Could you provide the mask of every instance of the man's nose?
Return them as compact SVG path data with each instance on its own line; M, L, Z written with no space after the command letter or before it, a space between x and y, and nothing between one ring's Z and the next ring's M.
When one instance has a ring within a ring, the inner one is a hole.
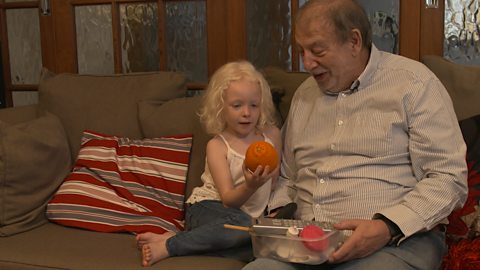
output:
M318 64L315 58L312 54L313 53L308 52L304 52L303 56L302 57L303 63L306 70L312 70L318 66Z

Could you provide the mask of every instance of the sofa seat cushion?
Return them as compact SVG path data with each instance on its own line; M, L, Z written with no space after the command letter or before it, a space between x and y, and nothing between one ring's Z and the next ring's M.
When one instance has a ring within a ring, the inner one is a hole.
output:
M47 222L44 212L47 203L70 170L70 154L65 133L59 119L54 115L48 113L24 122L20 121L15 124L10 124L0 121L0 236L6 236L29 230Z
M136 270L146 269L141 266L141 254L136 245L135 237L131 234L119 233L104 233L65 227L51 223L46 224L30 231L8 237L0 238L0 269L18 270L35 269L59 269L82 270L90 269L101 270L117 270L121 269ZM202 256L184 256L182 257L173 257L159 262L148 268L152 270L160 269L177 270L193 269L198 270L208 270L212 269L225 270L240 270L245 265L240 261L226 258Z
M167 231L178 231L183 229L184 209L184 197L185 183L192 140L191 135L180 135L168 137L135 140L121 137L108 136L92 132L85 131L82 141L82 145L74 169L67 177L47 206L47 216L51 221L64 225L104 232L128 232L137 233L148 232L163 233Z
M80 145L83 130L94 130L101 133L139 139L141 135L137 111L137 102L141 100L168 100L186 95L186 77L180 73L171 72L137 73L113 75L101 75L53 74L44 69L39 85L39 106L51 112L59 117L66 131L71 149L72 160L77 156Z
M202 96L197 96L173 99L167 102L156 102L144 101L139 103L139 118L143 135L147 138L153 138L163 136L168 136L176 134L189 133L193 134L193 143L189 168L187 179L187 188L185 194L188 198L193 188L202 184L202 182L200 178L205 168L206 144L212 136L206 133L199 119L198 114L201 104Z

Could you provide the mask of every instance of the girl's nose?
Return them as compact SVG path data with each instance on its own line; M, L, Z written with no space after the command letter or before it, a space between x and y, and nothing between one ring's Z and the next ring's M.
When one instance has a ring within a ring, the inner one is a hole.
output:
M247 106L246 105L243 109L243 115L245 116L249 116L250 114L250 108Z

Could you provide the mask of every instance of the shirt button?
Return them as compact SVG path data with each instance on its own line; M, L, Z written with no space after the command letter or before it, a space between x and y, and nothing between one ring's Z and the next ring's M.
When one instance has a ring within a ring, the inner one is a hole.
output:
M341 120L339 120L338 123L339 126L341 126L345 123Z
M341 93L341 97L345 97L347 95L345 93Z
M325 183L325 181L322 177L322 179L320 179L320 183L323 183L321 184Z
M318 204L316 204L315 207L316 209L320 209L320 205Z
M334 150L335 148L335 144L331 144L330 147L331 150Z

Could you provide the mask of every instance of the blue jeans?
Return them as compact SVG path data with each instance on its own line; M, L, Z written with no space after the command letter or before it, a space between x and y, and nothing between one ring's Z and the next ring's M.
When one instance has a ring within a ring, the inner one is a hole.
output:
M319 270L368 270L377 269L400 270L437 270L441 265L443 255L446 254L447 248L445 241L445 234L440 231L432 231L421 233L410 237L404 241L398 246L388 246L383 248L371 255L361 259L357 259L343 263L337 264L330 264L326 263L319 265L307 265L281 262L272 259L260 258L246 265L242 270L263 270L267 269L284 270L308 270L312 269Z
M253 257L250 234L247 232L229 229L224 228L223 224L229 224L243 226L252 226L252 220L250 216L239 209L224 207L220 201L207 200L195 203L187 208L185 216L185 231L180 232L167 240L166 246L170 256L178 256L198 254L235 258L245 261L251 261Z

